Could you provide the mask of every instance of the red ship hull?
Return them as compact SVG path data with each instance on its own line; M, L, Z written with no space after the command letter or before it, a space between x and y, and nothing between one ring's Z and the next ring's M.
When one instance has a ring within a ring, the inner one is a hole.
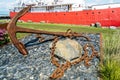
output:
M76 11L72 12L30 12L24 15L20 20L22 20L26 22L29 20L31 20L33 22L39 22L43 21L47 23L57 23L70 24L85 25L91 25L89 24L98 22L103 26L109 27L110 26L114 26L119 27L120 25L120 8L109 8L107 9L91 10ZM17 12L10 12L10 17L12 18L16 13Z

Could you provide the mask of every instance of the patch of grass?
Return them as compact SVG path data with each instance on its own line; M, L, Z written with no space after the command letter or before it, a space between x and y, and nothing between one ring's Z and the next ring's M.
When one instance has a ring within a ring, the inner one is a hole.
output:
M1 18L0 23L8 23L9 20L3 19L2 20Z
M105 37L104 40L103 44L104 52L104 56L103 65L100 66L100 74L103 80L120 80L120 31L119 30L115 32L114 33L112 36Z
M17 33L17 39L21 39L30 34L31 33Z
M120 63L118 61L111 59L106 59L103 64L105 64L101 66L100 69L100 75L103 80L120 80Z
M85 32L89 33L93 32L91 33L96 33L97 31L97 33L101 32L106 33L106 31L111 31L109 29L105 29L97 28L86 26L76 25L62 24L52 24L46 23L48 24L44 23L19 23L18 25L29 28L43 30L49 31L53 31L58 32L56 31L64 32L68 29L71 29L76 32L83 32L87 33Z
M18 23L17 25L22 27L34 29L39 30L51 31L56 32L65 32L69 29L73 29L71 30L75 32L86 33L103 33L103 36L109 36L113 34L114 31L115 33L115 30L105 29L92 27L86 26L76 25L62 24L52 24L46 23L48 24L44 23Z
M104 46L103 44L104 49L104 53L107 55L113 55L120 54L120 44L119 46L120 42L120 31L118 29L117 31L112 34L114 35L104 37Z

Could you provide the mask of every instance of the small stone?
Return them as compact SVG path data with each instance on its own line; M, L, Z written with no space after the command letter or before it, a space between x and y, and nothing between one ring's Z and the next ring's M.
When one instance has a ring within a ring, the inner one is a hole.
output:
M3 80L7 80L5 77Z
M40 80L42 80L43 76L42 72L39 76L40 78Z
M77 41L73 40L66 38L68 39L63 40L59 40L56 44L55 55L56 55L63 58L64 59L70 61L81 56L82 54L82 47Z
M80 80L80 77L79 77L75 80Z
M33 80L34 78L35 77L31 76L30 79Z

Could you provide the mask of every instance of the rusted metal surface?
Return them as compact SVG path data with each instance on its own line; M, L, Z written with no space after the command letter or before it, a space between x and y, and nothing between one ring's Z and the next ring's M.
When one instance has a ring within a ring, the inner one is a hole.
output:
M55 36L53 40L53 42L51 50L51 62L58 68L51 74L50 79L57 79L61 78L64 74L65 71L73 65L78 64L80 62L84 61L86 67L87 65L87 67L90 66L89 61L93 59L94 57L98 57L98 55L99 57L98 52L96 52L93 45L91 44L87 44L83 47L84 53L85 54L76 59L72 61L67 61L67 59L65 64L60 64L58 60L58 58L57 60L54 54L55 50L55 48L56 44L59 39L59 36L62 36L67 37L71 39L74 37L83 37L87 40L90 41L90 38L87 37L82 34L74 32L73 33L71 29L67 29L69 30L66 32L51 32L39 30L30 29L26 28L23 28L16 26L17 20L28 12L32 5L29 5L29 6L20 11L13 19L12 17L12 20L8 23L7 28L8 33L13 44L14 44L21 54L26 55L28 54L28 52L23 43L19 42L19 40L17 40L16 34L17 32L24 33L30 33L43 34L47 34ZM88 48L89 47L92 49L92 53L90 57L88 54L87 48ZM40 42L44 41L45 37L44 39L41 35L37 35L38 38L40 38Z

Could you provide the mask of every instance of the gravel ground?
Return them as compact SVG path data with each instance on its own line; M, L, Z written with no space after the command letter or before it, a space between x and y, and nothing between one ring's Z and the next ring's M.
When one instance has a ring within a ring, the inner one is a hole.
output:
M13 44L9 44L4 46L0 48L0 80L49 80L49 78L50 74L57 68L50 62L50 48L49 48L52 41L48 39L52 39L53 36L47 35L42 35L46 37L46 42L42 43L39 43L37 37L36 39L35 34L31 34L33 35L28 36L21 40L25 45L29 53L27 56L28 57L23 57L14 46ZM98 69L99 59L97 58L95 58L89 62L92 64L88 68L84 66L84 62L82 62L78 64L73 66L66 71L64 75L60 80L99 80L98 77L97 71ZM88 41L84 38L80 37L76 37L75 40L78 41L83 47L86 43L90 43L94 45L96 51L100 52L100 44L99 46L100 39L100 35L98 34L83 34L91 38L91 41ZM65 38L61 37L59 38L63 39Z

